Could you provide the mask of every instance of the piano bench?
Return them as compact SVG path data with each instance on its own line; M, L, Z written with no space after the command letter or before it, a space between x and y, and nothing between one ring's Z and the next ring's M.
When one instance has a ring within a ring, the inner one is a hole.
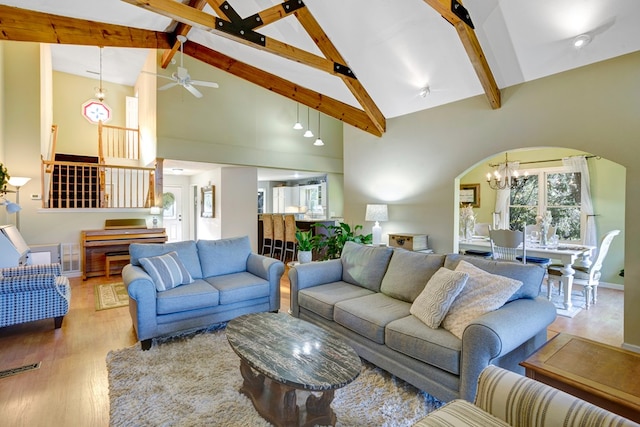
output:
M130 261L130 256L128 251L122 252L111 252L105 253L105 274L106 278L110 278L110 266L111 262L120 261Z

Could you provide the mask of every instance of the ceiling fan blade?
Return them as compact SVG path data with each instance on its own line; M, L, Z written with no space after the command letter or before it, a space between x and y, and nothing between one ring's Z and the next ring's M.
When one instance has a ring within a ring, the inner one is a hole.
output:
M171 82L173 83L169 83L158 88L159 91L167 90L168 89L178 85L178 83L176 82Z
M198 98L202 98L203 96L203 94L190 84L188 83L187 83L182 86L186 89L196 97Z
M219 86L217 83L213 82L204 81L194 80L190 80L189 83L193 85L200 86L202 86L214 88L219 88Z

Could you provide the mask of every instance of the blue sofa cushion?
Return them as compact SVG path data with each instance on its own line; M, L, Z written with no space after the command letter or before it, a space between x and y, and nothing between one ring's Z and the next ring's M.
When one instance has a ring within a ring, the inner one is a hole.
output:
M130 244L129 248L130 258L131 265L142 266L138 259L153 257L163 255L175 251L193 279L198 279L203 277L195 241L192 240L188 241L173 242L161 244L146 243L148 244L134 243Z
M385 326L392 321L408 316L411 304L397 299L392 298L381 293L377 293L361 297L342 301L335 304L334 313L334 318L335 322L379 344L384 344L385 332Z
M371 247L348 241L343 248L341 255L341 259L343 266L343 281L369 289L375 292L379 292L381 283L394 250L389 247Z
M268 281L252 274L247 272L236 273L218 276L208 277L204 279L218 290L220 295L219 300L222 305L264 297L268 297L270 290Z
M527 298L534 299L539 295L541 286L547 269L535 264L523 264L512 262L489 260L477 257L454 254L448 254L445 259L444 267L451 270L455 270L460 260L464 260L487 272L494 274L509 277L520 281L524 284L509 298L507 302L522 298Z
M426 327L420 320L413 316L408 316L389 323L385 330L385 345L390 348L413 358L437 367L455 375L460 375L460 357L462 345L462 341L443 328L434 329Z
M334 319L334 305L340 301L372 294L374 293L367 289L341 281L335 282L303 289L298 292L298 304L299 306L327 319L333 321Z
M162 292L173 288L177 286L192 283L193 279L182 263L175 251L157 257L139 258L139 261L144 269L152 278L156 287L157 291Z
M386 272L382 281L380 291L389 296L410 303L414 301L418 295L422 292L430 278L441 268L444 263L444 255L426 254L414 252L399 248L393 250L393 253Z
M156 311L158 315L176 313L219 305L219 291L214 287L202 279L197 279L192 283L176 287L166 291L157 293L156 306Z
M239 237L216 240L198 240L197 245L197 250L202 268L203 278L241 272L247 271L247 260L251 251L251 245L248 236Z

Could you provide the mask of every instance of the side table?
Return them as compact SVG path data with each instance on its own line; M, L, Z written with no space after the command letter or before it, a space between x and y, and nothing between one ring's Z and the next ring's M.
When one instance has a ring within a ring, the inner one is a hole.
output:
M521 364L525 368L526 376L573 395L636 422L640 421L640 354L572 335L561 333L550 340Z

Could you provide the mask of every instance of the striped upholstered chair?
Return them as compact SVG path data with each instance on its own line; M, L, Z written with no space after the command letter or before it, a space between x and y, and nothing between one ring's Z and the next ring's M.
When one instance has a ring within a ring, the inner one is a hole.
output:
M496 366L490 365L482 371L478 381L477 392L474 404L462 399L453 400L416 423L414 427L465 426L470 427L549 427L564 426L597 427L640 427L636 423L592 404L542 383Z
M61 264L51 264L33 265L5 268L0 270L0 327L43 319L53 318L56 329L61 327L64 315L68 312L70 303L71 291L68 278L61 274Z

